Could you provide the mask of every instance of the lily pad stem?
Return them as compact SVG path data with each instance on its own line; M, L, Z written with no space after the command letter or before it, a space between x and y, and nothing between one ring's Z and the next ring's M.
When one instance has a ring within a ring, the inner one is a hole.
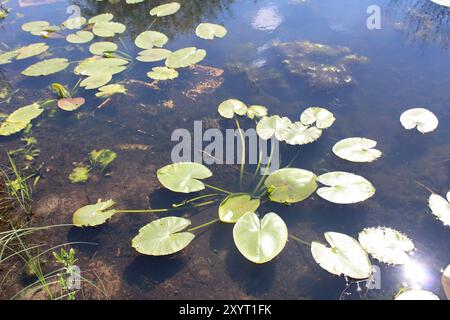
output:
M238 129L242 147L241 164L240 170L239 185L240 189L242 189L243 179L244 170L245 166L245 159L246 153L245 140L242 133L242 130L238 121L237 118L234 118L236 125Z
M132 210L134 209L128 210L116 210L115 213L152 213L167 212L195 208L205 206L213 203L217 201L214 200L210 200L202 203L196 204L188 207L170 208L156 209L152 209Z
M199 229L210 225L218 221L219 221L219 219L215 219L213 220L212 220L203 224L187 230L189 232L194 231Z
M212 193L214 194L210 194L199 196L194 198L188 199L176 204L172 204L172 207L175 208L183 206L192 202L196 201L200 199L206 198L213 197L220 195L219 193Z
M254 189L252 193L253 194L254 194L259 191L259 189L265 180L267 176L268 172L272 159L275 147L271 146L271 153L267 164L263 175L262 176L260 180Z
M155 17L155 18L151 23L147 29L147 30L151 30L150 29L153 25L158 19L158 16Z
M232 192L227 191L223 189L217 187L204 183L204 184L206 187L211 189L214 190L227 194L231 194Z
M311 243L310 243L299 238L295 236L291 235L289 235L290 238L304 245L311 246Z
M420 186L424 188L433 194L436 194L432 189L426 186L422 183L417 180L416 179L416 183Z

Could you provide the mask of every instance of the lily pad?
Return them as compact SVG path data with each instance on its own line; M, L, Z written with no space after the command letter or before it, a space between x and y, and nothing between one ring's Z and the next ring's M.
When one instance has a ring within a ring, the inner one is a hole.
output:
M223 38L227 33L227 32L226 28L222 26L217 24L207 23L200 23L196 28L195 32L198 37L205 39L214 39L214 37Z
M40 54L46 51L49 47L45 43L41 42L42 43L34 43L16 50L17 57L16 55L15 59L19 60L35 56Z
M80 30L82 31L78 31L75 33L67 35L66 39L69 43L80 44L86 43L90 41L94 38L94 36L92 32L88 31Z
M300 122L296 122L290 124L287 129L282 133L283 139L287 144L294 145L302 145L306 144L311 143L319 139L322 133L322 130L315 127L314 126L310 127L304 125Z
M363 201L374 195L376 190L370 182L361 176L346 172L336 171L320 175L317 180L328 187L322 187L317 190L317 194L322 198L333 203L344 204L349 204Z
M442 277L442 285L444 289L444 291L448 300L450 300L450 264L444 269Z
M260 220L258 216L252 212L248 212L241 217L236 223L233 229L233 236L236 246L243 256L254 263L260 264L268 262L277 256L283 249L287 243L288 235L288 230L284 221L275 213L271 212L267 214Z
M69 175L69 180L73 183L85 183L89 178L90 168L85 166L77 166L79 167L75 167Z
M234 223L243 215L248 212L255 212L260 204L260 199L252 199L250 195L245 193L238 193L236 194L232 194L226 197L221 203L218 211L219 217L222 222L230 223Z
M140 3L146 0L126 0L126 3L129 4L135 4Z
M315 126L320 129L325 129L331 127L335 120L334 116L331 112L324 108L318 107L310 107L304 111L301 115L300 120L304 125L311 125L315 123Z
M377 142L373 140L365 138L358 137L354 137L341 140L334 145L332 150L335 155L343 159L354 162L371 162L379 158L382 154L382 152L374 148L377 144Z
M117 155L115 152L108 149L103 149L99 150L95 150L91 151L90 156L90 161L93 166L97 166L101 168L102 172L104 170L116 159Z
M84 206L76 211L73 216L73 224L78 227L92 226L96 226L105 223L109 219L116 213L116 209L109 209L115 205L114 201L110 199L110 200L103 201L99 199L96 204Z
M204 59L206 55L206 51L202 49L198 49L194 47L189 47L180 49L171 53L167 58L165 62L166 66L172 68L180 68L189 66L197 63Z
M105 58L97 56L93 56L95 57L88 58L83 61L74 69L74 73L77 75L99 76L106 74L112 75L121 72L126 69L127 60L119 58Z
M71 94L70 93L64 86L59 83L52 83L52 89L57 93L58 97L58 99L67 98L71 98Z
M82 106L85 102L85 99L81 97L77 97L75 98L66 98L58 99L58 100L57 104L60 109L67 111L72 111L76 110Z
M434 3L438 5L446 7L450 7L450 1L448 0L430 0Z
M167 58L172 52L169 50L164 49L152 48L153 49L149 49L139 52L139 56L135 58L142 62L154 62L163 60Z
M105 85L110 81L112 80L112 75L108 73L100 73L102 74L93 75L86 78L80 82L80 87L84 87L86 90L95 89L101 87Z
M260 105L250 105L252 106L248 107L247 113L247 117L251 119L258 118L262 118L268 115L268 111L267 107Z
M101 22L109 22L114 18L113 14L109 13L104 13L92 17L88 20L88 24L93 24Z
M44 111L41 106L37 103L33 103L33 104L22 107L16 110L8 116L6 118L0 125L0 136L8 136L18 132L26 128L31 121L36 118Z
M17 50L11 50L13 51L4 52L0 53L0 65L5 64L11 63L13 58L15 58L18 54Z
M49 59L38 62L30 66L21 72L26 76L44 76L56 73L61 71L67 68L69 64L68 60L64 58L52 58L54 59Z
M117 51L118 47L115 43L106 41L104 42L97 42L90 45L89 50L92 54L97 55L102 55L105 53L109 53Z
M157 80L168 80L173 79L178 77L179 73L174 69L173 69L166 67L154 67L151 71L147 73L147 76L152 79Z
M95 93L96 97L103 98L107 98L112 96L115 94L126 94L127 92L127 90L123 85L119 84L111 84L99 88L99 92Z
M446 226L450 226L450 190L446 195L447 200L443 197L439 195L435 194L431 194L429 198L428 203L433 215L434 215Z
M187 219L179 217L163 217L165 218L158 219L146 225L139 230L139 234L132 240L132 247L134 248L140 253L147 255L158 256L169 255L177 252L188 246L195 236L192 232L180 232L187 228L191 223L191 221Z
M256 131L259 137L265 140L269 139L273 136L280 141L284 141L285 135L288 128L291 124L291 120L286 117L281 117L277 115L267 117L263 117L258 123L256 127Z
M144 31L137 36L135 40L135 45L140 48L143 49L150 49L154 47L161 47L165 45L168 41L168 37L164 34L160 32L154 31Z
M438 120L436 116L430 111L424 108L414 108L403 112L400 118L400 121L403 127L408 130L415 128L422 133L427 133L432 131L436 129L438 125Z
M330 248L320 243L315 241L311 243L311 252L314 259L322 268L335 275L344 275L354 279L365 279L371 276L372 270L372 265L365 251L357 241L351 237L341 233L331 232L327 232L323 234L330 246Z
M33 21L25 23L21 26L21 28L22 30L28 32L38 32L44 30L50 26L49 22L45 21Z
M75 29L79 29L87 22L86 18L82 17L72 17L74 18L70 18L63 22L62 25L63 27L71 30Z
M206 187L200 180L205 179L212 176L212 172L202 164L190 162L178 162L158 169L157 174L158 179L163 186L170 190L175 192L188 193L202 190Z
M120 23L116 22L96 22L93 27L92 31L96 36L103 37L112 37L116 34L120 34L124 32L126 30L126 26Z
M179 10L181 6L180 3L176 2L172 2L166 4L160 5L151 9L149 13L151 16L155 16L160 17L171 15L175 13Z
M315 174L306 170L295 168L284 168L275 171L268 176L264 183L268 190L269 197L271 201L287 204L299 202L307 198L317 189L316 178Z
M437 296L433 293L429 291L420 289L410 289L412 290L407 290L402 292L395 297L395 300L440 300L438 296Z
M380 261L389 264L401 265L407 263L410 259L408 252L414 250L414 243L405 235L396 230L385 227L378 227L376 228L364 228L359 234L358 239L361 245L371 256Z
M242 102L236 99L230 99L223 101L218 107L218 111L221 116L229 119L233 118L235 113L236 114L242 116L246 114L248 109L246 105Z

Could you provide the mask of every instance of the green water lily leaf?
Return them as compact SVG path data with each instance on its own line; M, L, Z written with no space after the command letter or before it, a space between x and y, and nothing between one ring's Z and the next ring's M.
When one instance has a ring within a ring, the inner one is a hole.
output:
M8 136L18 132L26 128L31 121L36 118L44 111L42 107L37 103L33 103L33 104L22 107L16 110L12 113L6 117L6 119L1 122L0 127L0 136Z
M219 217L222 222L229 223L235 223L243 215L248 212L255 212L260 204L260 199L252 199L250 194L243 193L229 194L221 203L218 210Z
M251 119L258 118L262 118L268 115L268 111L267 107L260 105L250 105L252 106L248 107L247 113L247 117L248 117Z
M40 43L34 43L16 50L16 55L17 53L16 59L19 60L24 59L38 55L46 51L49 47L49 46L42 42Z
M143 2L145 0L126 0L126 3L129 4L135 4Z
M97 76L112 75L121 72L126 69L127 60L119 58L105 58L97 56L93 56L84 60L74 69L74 74L79 75Z
M94 89L101 87L105 85L110 81L112 80L112 75L108 73L100 73L100 74L89 76L80 82L80 87L83 87L87 90Z
M58 99L57 104L60 109L67 111L74 111L81 107L85 102L85 99L81 97L76 97L74 98L64 98Z
M111 53L117 51L118 47L116 43L110 42L105 41L103 42L96 42L90 45L89 50L92 54L97 55L102 55L105 53Z
M85 23L86 25L87 20L86 18L79 16L81 17L76 17L70 18L63 22L62 25L63 27L71 30L76 29L80 29Z
M119 84L111 84L99 88L99 92L95 93L96 97L103 98L107 98L112 96L115 94L126 94L127 92L127 90L123 85Z
M77 166L79 167L75 167L69 175L69 180L73 183L85 183L89 178L90 174L90 168L85 166Z
M287 144L294 145L302 145L306 144L311 143L319 139L323 131L314 126L310 127L304 125L300 122L296 122L290 124L287 129L282 132L283 139Z
M371 162L379 158L382 154L381 150L374 149L377 144L377 142L373 140L365 138L357 137L350 138L344 139L338 142L333 146L332 150L335 155L343 159L354 162Z
M306 170L295 168L284 168L275 171L268 176L264 183L268 190L268 194L271 201L287 204L299 202L307 198L317 189L316 176L314 173Z
M432 131L436 129L438 125L438 119L432 112L427 109L423 108L414 108L406 111L401 114L400 121L403 127L408 130L415 128L422 133L427 133Z
M450 190L446 195L446 199L443 197L439 195L435 194L431 194L428 201L428 204L431 210L433 215L437 217L445 226L450 226Z
M438 5L444 6L446 7L450 7L450 3L449 0L430 0L434 3Z
M300 121L305 125L311 125L315 123L315 126L320 129L325 129L331 127L335 120L334 116L331 112L324 108L318 107L311 107L302 112L300 117Z
M67 35L66 39L69 43L80 44L86 43L90 41L94 38L94 36L92 32L88 31L80 30L82 31L77 31L76 33L70 34Z
M113 18L114 17L113 14L109 13L104 13L92 17L88 20L88 24L93 24L101 22L110 22Z
M96 36L103 37L112 37L116 34L120 34L124 32L126 30L126 26L123 24L116 22L107 22L103 21L101 22L96 22L93 27L92 31Z
M17 50L13 50L13 51L4 52L0 53L0 65L5 64L11 63L13 58L15 58L18 54Z
M444 291L448 300L450 300L450 264L444 269L442 277L442 285L444 289Z
M102 149L100 150L94 150L90 152L90 160L91 164L95 167L96 166L100 167L103 172L117 157L117 153L111 150L107 149Z
M59 83L52 83L52 89L57 93L58 97L58 99L67 98L71 98L71 94L70 93L64 86Z
M173 79L178 77L179 73L174 69L173 69L166 67L154 67L151 71L147 73L147 76L152 79L157 80L168 80Z
M359 234L358 239L361 245L365 250L368 253L374 258L380 261L388 264L401 265L406 263L411 259L408 253L415 249L413 242L405 235L398 231L391 228L383 227L378 227L374 228L364 228Z
M32 21L30 22L24 23L21 27L22 30L28 32L39 32L43 30L44 30L50 26L49 22L45 21Z
M344 234L335 232L327 232L323 234L330 246L330 248L318 242L313 241L311 244L311 252L314 259L322 268L335 275L343 275L355 279L365 279L371 276L372 270L372 265L367 254L356 239Z
M166 49L153 48L151 49L144 50L140 52L139 51L139 56L135 58L139 61L144 62L153 62L160 61L165 59L172 53L171 51Z
M114 200L109 200L103 201L99 199L96 204L88 205L78 209L73 215L73 224L78 227L92 226L96 226L100 225L104 223L109 219L117 212L115 209L111 209L115 204Z
M180 49L171 53L167 58L165 62L166 66L172 68L178 68L187 67L195 64L199 62L204 59L206 55L206 51L202 49L198 49L194 47L188 47L186 48Z
M61 71L67 68L69 64L68 60L64 58L53 58L38 62L30 66L21 72L26 76L44 76L56 73Z
M205 179L212 176L212 172L208 168L201 164L192 162L180 162L165 166L157 170L157 175L158 179L163 186L170 190L175 192L188 193L202 190L206 187L200 180Z
M233 231L233 236L236 247L244 257L253 262L259 264L265 263L276 257L283 249L287 243L288 235L288 230L284 220L275 213L271 212L267 214L260 220L258 216L252 212L248 212L239 219L234 226Z
M168 41L168 37L164 34L160 32L154 31L144 31L137 36L135 40L135 45L140 48L143 49L150 49L154 47L161 47L165 45Z
M396 296L394 300L440 300L438 296L431 292L426 290L420 289L411 289L409 290L403 291L403 290L398 294Z
M134 248L140 253L147 255L158 256L169 255L177 252L188 246L195 236L192 232L181 232L191 224L191 221L187 219L179 217L164 217L151 222L140 229L138 235L132 239L132 247Z
M234 99L230 99L223 101L218 107L218 111L221 116L229 119L233 118L235 113L236 114L242 116L246 114L248 109L246 105L242 102L240 100Z
M195 32L197 36L203 39L214 39L214 37L223 38L227 33L227 32L226 28L222 26L217 24L207 23L200 23L196 28Z
M175 13L179 10L181 6L180 3L176 2L172 2L166 4L160 5L151 9L149 13L151 16L155 16L160 17L171 15Z
M281 117L277 115L275 115L268 117L264 117L257 123L256 130L257 133L260 138L265 140L269 139L273 136L280 141L284 141L285 134L288 128L291 124L291 120L286 117Z
M349 204L363 201L374 195L376 190L370 182L361 176L346 172L336 171L320 175L317 180L328 187L322 187L317 190L317 194L322 198L333 203L344 204Z

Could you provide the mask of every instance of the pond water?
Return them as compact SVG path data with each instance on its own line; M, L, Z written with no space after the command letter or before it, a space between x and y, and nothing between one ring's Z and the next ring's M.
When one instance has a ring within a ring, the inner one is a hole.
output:
M357 238L358 232L367 227L388 226L403 232L413 240L416 250L408 266L392 266L373 260L381 275L380 288L358 292L355 283L346 290L346 280L326 272L312 258L309 247L290 240L280 255L269 263L257 265L246 260L234 246L232 225L216 223L198 233L196 239L181 252L165 257L140 256L129 244L144 224L168 214L140 214L116 215L106 224L96 228L61 227L48 232L36 240L55 245L64 242L93 242L97 245L74 245L82 274L89 279L101 278L109 297L120 299L366 299L391 299L401 287L418 285L445 298L441 283L441 271L450 261L450 230L431 215L428 205L429 192L419 182L443 196L449 190L450 158L449 23L450 9L427 0L251 0L183 0L178 14L157 19L151 29L168 35L170 41L163 47L172 50L193 46L206 50L207 55L197 66L180 69L178 79L159 82L153 87L146 73L163 62L144 63L134 60L124 72L114 75L113 83L125 83L128 93L115 95L99 108L104 99L95 97L96 90L79 89L76 96L85 97L86 103L73 113L52 107L33 122L32 133L41 152L34 163L42 164L41 177L33 196L32 226L71 223L74 210L100 199L114 199L122 209L164 208L187 198L162 188L157 179L155 170L171 162L171 150L178 143L170 140L174 129L185 128L193 132L194 121L201 120L204 128L234 128L234 122L220 117L216 108L224 99L235 98L247 103L268 106L269 112L297 120L304 108L321 105L334 113L336 121L317 142L304 146L280 145L281 165L285 166L293 159L292 167L310 170L318 175L330 171L348 171L365 177L376 187L376 194L366 201L350 205L340 205L328 202L314 194L309 199L289 206L264 202L258 213L277 212L285 221L290 233L304 240L324 242L323 233L327 231L341 232ZM50 85L56 81L72 89L79 79L73 72L73 64L62 72L42 77L21 76L21 70L40 60L59 57L77 62L90 56L88 44L70 44L63 38L42 39L20 29L24 22L43 20L58 25L74 13L67 8L79 8L82 16L89 18L101 13L114 13L114 21L126 24L126 32L111 39L132 58L141 50L134 45L135 36L148 29L153 20L147 12L164 1L147 1L133 5L120 1L10 1L5 5L13 10L0 23L2 52L43 40L51 49L40 56L0 65L0 89L9 93L0 99L0 112L8 114L20 107L42 99L55 98ZM366 137L377 141L383 157L371 163L352 163L336 157L331 150L335 142L348 137ZM105 177L96 171L85 184L72 184L68 178L76 162L86 161L90 150L109 148L118 154ZM428 135L404 129L399 120L401 112L414 107L426 107L439 118L439 127ZM225 189L236 189L239 178L239 166L213 165L211 183ZM195 27L203 21L223 25L229 31L223 39L205 40L195 36ZM194 227L217 217L217 205L173 213L191 219ZM23 147L20 133L0 138L2 164L8 164L5 151ZM367 28L367 7L377 5L381 11L380 29ZM27 283L21 277L1 290L0 297L9 298ZM327 44L325 58L307 49L311 44ZM328 73L318 67L325 62L342 69ZM98 291L86 289L86 298L104 298ZM252 122L242 120L243 127L252 127ZM248 166L247 170L251 175L255 166Z

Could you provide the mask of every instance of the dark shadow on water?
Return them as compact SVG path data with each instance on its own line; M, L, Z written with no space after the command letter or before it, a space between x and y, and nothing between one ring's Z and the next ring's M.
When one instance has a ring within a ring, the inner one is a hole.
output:
M75 244L70 246L79 251L88 254L92 254L97 251L100 243L100 238L101 234L105 232L106 226L101 226L97 227L92 227L86 228L72 227L69 231L67 235L67 241L72 243L75 242L88 242L94 244Z

